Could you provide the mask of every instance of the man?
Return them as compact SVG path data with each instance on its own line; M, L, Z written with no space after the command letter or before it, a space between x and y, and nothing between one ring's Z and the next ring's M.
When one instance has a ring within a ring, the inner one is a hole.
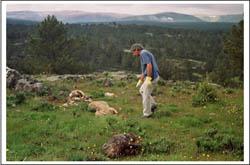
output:
M153 113L156 109L156 103L151 94L159 79L159 71L154 55L148 51L144 49L142 45L137 43L136 43L131 46L131 49L130 49L134 56L140 57L141 66L141 70L142 72L139 80L136 86L136 87L140 87L140 92L142 96L143 110L143 118L147 118L152 116Z

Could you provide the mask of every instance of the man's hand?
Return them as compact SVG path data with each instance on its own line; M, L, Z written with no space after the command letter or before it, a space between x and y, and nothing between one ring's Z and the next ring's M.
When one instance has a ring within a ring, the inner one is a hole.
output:
M136 88L142 85L142 80L140 78L136 85Z
M147 76L145 82L147 85L152 85L152 81L151 83L152 77Z

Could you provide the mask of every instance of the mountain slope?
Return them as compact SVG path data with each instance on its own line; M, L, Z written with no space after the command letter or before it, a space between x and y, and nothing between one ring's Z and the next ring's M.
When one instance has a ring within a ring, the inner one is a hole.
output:
M144 21L161 22L202 22L202 20L198 18L191 15L177 13L171 12L164 12L166 13L162 13L150 15L146 15L136 16L129 17L122 19L125 21Z
M235 23L241 21L239 20L243 20L243 14L236 14L234 15L229 15L213 16L196 16L198 17L204 21L209 22L228 22Z
M10 12L7 12L7 18L15 19L24 20L37 21L41 21L44 17L41 12L29 11L14 11Z
M220 22L238 22L242 20L243 18L243 14L239 14L235 15L228 15L220 16L219 20L217 21Z
M7 12L7 18L16 19L26 20L37 21L41 21L48 15L54 15L58 18L57 19L65 23L74 23L93 22L107 22L118 21L118 19L123 18L128 16L130 16L125 14L107 13L95 13L79 11L45 11L41 12L29 11L15 11L13 12Z
M12 11L7 13L7 18L19 20L41 21L48 15L56 15L57 19L65 23L76 23L99 22L132 22L165 23L171 23L176 22L174 23L185 22L231 22L233 23L238 22L243 19L243 14L230 15L214 16L196 16L190 15L171 12L167 12L155 14L147 15L141 15L133 16L125 14L109 13L105 13L99 12L95 13L80 11L42 11L44 12L38 11Z

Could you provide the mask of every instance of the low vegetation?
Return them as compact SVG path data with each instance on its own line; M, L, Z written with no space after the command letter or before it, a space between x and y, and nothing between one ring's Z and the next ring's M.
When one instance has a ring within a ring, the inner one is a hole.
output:
M123 80L112 80L113 86L106 87L102 84L94 83L98 80L81 79L77 81L59 79L56 81L51 82L44 79L39 79L49 88L49 92L43 95L7 90L7 160L12 161L42 160L49 161L119 161L123 160L128 161L146 160L161 161L211 161L215 160L220 161L238 161L243 160L243 89L237 88L232 89L220 87L215 90L207 83L194 83L186 81L179 81L175 82L167 81L158 85L154 95L158 103L158 109L152 118L145 119L141 118L142 112L141 96L135 86L137 81ZM102 150L102 146L111 137L116 134L128 133L133 132L141 138L142 142L142 150L139 155L133 156L127 156L113 159L106 157ZM78 104L67 107L62 106L66 99L70 91L76 87L95 100L102 100L118 110L118 115L97 116L88 108L88 104L83 102ZM108 97L103 94L109 92L115 93L116 97ZM53 95L57 99L50 99ZM36 75L38 79L43 76ZM107 78L110 75L102 75Z

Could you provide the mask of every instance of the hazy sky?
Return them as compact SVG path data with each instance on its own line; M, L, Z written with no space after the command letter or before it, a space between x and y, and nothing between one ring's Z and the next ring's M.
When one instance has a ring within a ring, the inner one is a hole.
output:
M47 11L76 10L90 12L101 12L118 13L135 15L148 14L153 14L163 12L175 12L188 14L199 15L215 15L236 14L243 13L243 4L7 4L7 11L33 10L34 11Z

